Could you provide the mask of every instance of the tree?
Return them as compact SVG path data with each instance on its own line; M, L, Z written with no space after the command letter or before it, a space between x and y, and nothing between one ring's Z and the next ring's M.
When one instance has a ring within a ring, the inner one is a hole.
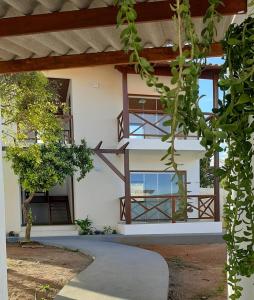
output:
M84 178L88 172L92 169L93 165L91 157L92 151L86 145L84 139L79 146L73 145L66 146L62 142L62 129L56 114L60 109L67 110L61 103L57 92L59 87L54 81L50 81L40 72L30 72L7 75L0 76L0 102L3 121L3 128L2 137L6 146L6 159L10 161L15 174L19 177L19 181L23 189L29 193L28 198L22 204L23 213L26 224L26 230L25 239L29 242L32 224L32 212L30 208L30 204L36 192L43 191L47 191L58 184L62 184L67 176L71 176L78 172L79 174L78 180ZM31 141L30 136L34 131L39 137L41 144L35 144Z
M44 192L49 190L58 184L62 184L67 176L72 176L76 173L78 173L78 180L82 180L93 167L91 156L92 152L86 145L85 141L83 139L80 146L73 145L68 146L58 142L43 144L35 144L26 148L17 146L9 147L6 152L6 159L11 162L15 174L19 177L19 181L23 189L29 193L28 198L24 200L22 206L24 218L26 225L25 240L30 242L30 236L32 224L32 213L30 208L30 204L36 192L40 191Z
M30 72L7 75L2 75L0 78L0 103L3 126L2 138L4 141L5 145L27 145L27 141L31 132L35 131L40 136L40 140L45 141L55 141L60 139L61 131L60 124L55 115L61 105L57 91L58 88L54 82L49 82L42 72Z

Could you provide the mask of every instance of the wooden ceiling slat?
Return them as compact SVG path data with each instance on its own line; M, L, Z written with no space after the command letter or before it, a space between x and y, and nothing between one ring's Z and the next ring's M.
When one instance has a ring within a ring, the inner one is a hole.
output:
M4 61L0 62L0 73L10 73L30 71L59 69L85 67L89 66L108 65L129 64L129 56L123 51L111 51L109 52L89 53L73 55L53 56L38 58L21 59L19 60ZM142 55L152 62L163 62L175 59L178 54L177 52L174 52L172 48L161 47L159 48L147 48L143 50ZM223 55L223 51L221 45L218 43L213 43L209 55L211 57L217 57Z
M106 7L88 9L82 9L74 11L70 11L58 12L47 14L29 15L25 16L4 18L0 19L0 37L14 36L47 32L52 32L77 29L110 26L114 26L116 22L117 8L112 6ZM173 13L168 5L176 0L163 0L165 1L138 3L136 5L136 10L138 14L137 22L149 22L167 20L172 18ZM243 13L247 11L247 0L239 0L235 1L229 0L224 0L224 5L220 5L218 9L221 14L226 15L233 15L240 12ZM203 16L208 6L208 0L190 0L191 10L191 15L194 17L199 17Z

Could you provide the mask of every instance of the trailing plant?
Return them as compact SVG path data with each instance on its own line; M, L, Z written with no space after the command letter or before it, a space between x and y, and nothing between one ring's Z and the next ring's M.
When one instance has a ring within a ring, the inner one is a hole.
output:
M224 49L225 61L219 84L224 93L223 99L219 103L219 108L213 110L214 116L207 123L204 115L199 106L200 101L198 80L201 73L214 36L216 32L215 25L221 19L216 9L221 0L209 0L209 6L203 20L204 28L200 35L197 34L191 17L189 0L178 0L168 8L175 12L174 18L177 30L177 42L172 48L178 52L176 59L168 64L172 74L170 87L160 82L159 78L153 74L154 68L148 60L141 56L142 50L142 41L138 34L135 22L137 16L134 5L137 1L131 0L114 0L119 9L117 19L118 26L125 25L120 35L124 50L130 54L130 63L134 64L136 72L140 74L148 86L154 87L159 94L165 113L171 116L163 125L170 127L169 133L162 138L169 143L169 148L163 159L167 158L166 166L175 169L177 175L179 175L176 159L175 143L176 133L181 132L186 135L190 132L197 132L201 139L201 143L206 149L206 155L209 159L216 153L224 150L221 146L221 142L226 142L228 149L228 157L225 162L225 166L217 170L215 174L225 181L228 194L224 215L227 226L227 233L225 237L227 244L229 259L227 266L229 284L232 286L233 292L230 299L238 299L241 295L240 276L251 276L254 272L253 253L254 225L253 190L252 186L253 174L252 164L253 147L251 143L251 138L254 129L253 116L253 94L254 88L253 79L254 29L253 18L248 18L241 26L231 25L222 44ZM183 183L180 179L180 190L183 197L184 191ZM184 39L189 47L184 47Z
M228 145L228 154L225 162L225 166L217 171L224 182L224 188L228 191L227 199L224 209L224 216L226 224L227 232L224 238L227 242L228 258L227 270L228 272L228 281L234 292L230 299L240 299L242 288L240 284L240 276L250 277L254 272L254 204L253 181L253 158L254 152L253 145L254 123L253 117L254 113L254 36L254 18L249 17L240 25L231 24L222 43L225 55L225 60L219 84L224 93L224 96L216 113L217 117L213 125L225 133L225 140Z
M211 166L211 158L207 157L205 157L200 160L200 187L205 188L209 188L213 187L214 181L214 166Z
M93 228L92 224L94 223L92 221L88 216L84 219L79 219L75 220L75 223L78 227L79 225L80 230L80 234L85 235L87 235L91 233Z

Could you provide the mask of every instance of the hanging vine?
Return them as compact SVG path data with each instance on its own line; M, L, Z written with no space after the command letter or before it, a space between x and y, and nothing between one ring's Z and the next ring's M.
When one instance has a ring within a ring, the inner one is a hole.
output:
M253 140L254 126L253 118L254 110L254 18L248 18L239 26L233 24L229 28L222 44L224 49L225 57L225 61L220 82L220 86L224 93L223 101L220 102L220 106L217 115L217 119L214 125L222 130L226 133L226 141L228 145L228 156L225 161L225 165L219 172L221 178L225 178L225 188L228 192L227 199L224 209L224 217L226 222L227 232L224 238L227 242L228 256L227 270L229 275L228 280L233 289L234 293L230 299L238 299L241 295L242 288L239 284L240 280L239 276L245 276L250 277L254 272L254 204L253 181L253 163L252 158L254 153L252 144Z
M174 18L177 30L177 42L173 48L178 54L175 60L170 63L169 67L171 71L171 87L167 86L159 81L159 78L153 75L153 67L148 60L141 56L142 42L138 34L135 22L137 15L135 9L135 0L114 0L119 9L117 19L118 26L124 25L121 35L121 39L124 50L130 54L130 62L135 64L135 69L150 87L154 87L159 94L165 112L171 118L163 124L170 128L169 133L163 137L163 141L169 142L169 148L163 159L167 159L167 166L174 169L178 173L178 167L175 157L175 138L177 133L181 132L186 135L190 132L197 132L201 139L201 144L207 149L206 156L211 157L217 152L222 151L221 143L226 141L228 150L228 157L223 168L217 170L217 175L225 181L225 187L228 192L224 213L227 232L225 236L228 252L228 263L226 268L228 272L228 283L232 286L233 294L229 297L233 300L239 299L241 295L240 276L251 276L254 272L254 256L253 252L254 226L254 200L252 184L253 176L252 160L253 150L251 139L254 129L253 115L254 109L254 66L254 23L253 18L249 18L241 26L231 25L222 44L224 49L225 61L219 84L224 93L223 99L219 103L219 108L214 110L214 117L207 123L204 115L199 107L199 86L198 81L216 31L216 23L221 19L216 9L221 2L220 0L209 0L209 6L203 20L204 28L199 36L197 33L191 17L189 0L178 0L168 8L175 12ZM183 41L187 41L188 48L184 47ZM180 180L180 191L184 189Z

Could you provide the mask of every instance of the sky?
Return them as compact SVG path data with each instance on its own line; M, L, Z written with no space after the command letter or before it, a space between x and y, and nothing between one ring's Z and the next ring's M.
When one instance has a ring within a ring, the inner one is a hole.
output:
M199 90L199 96L204 95L204 96L200 101L200 106L203 112L210 112L212 111L213 103L213 84L212 80L208 80L200 79L199 82L200 85ZM221 58L217 57L215 58L208 58L207 60L207 64L216 64L220 65L224 63L224 60ZM220 163L223 164L223 162L227 155L227 152L226 151L220 153ZM226 147L225 143L224 145L223 143L222 147Z
M200 79L199 82L200 86L199 91L199 96L204 95L204 96L200 101L200 106L203 112L212 112L213 102L213 84L212 80L210 80ZM218 57L214 57L212 58L208 58L207 60L207 64L216 64L220 65L223 64L224 60L222 58Z

